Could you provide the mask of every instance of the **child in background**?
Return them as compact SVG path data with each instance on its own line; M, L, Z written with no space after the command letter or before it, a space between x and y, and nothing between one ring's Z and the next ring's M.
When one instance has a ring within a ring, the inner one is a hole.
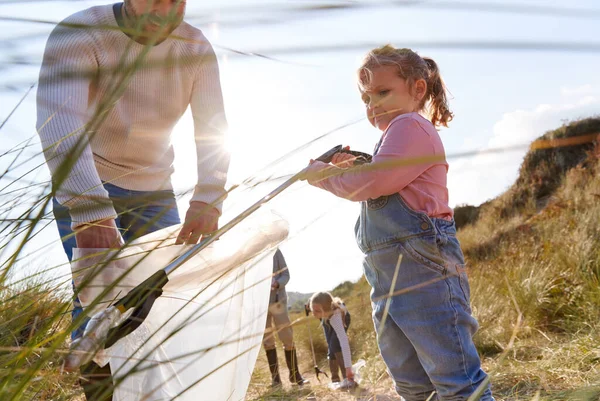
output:
M369 122L383 132L370 163L352 167L354 156L344 153L335 154L331 164L311 161L307 177L309 183L343 198L361 202L360 216L355 227L356 240L365 257L363 264L365 276L372 287L371 295L374 322L381 354L395 383L396 390L406 401L424 401L435 391L437 400L466 400L481 386L483 390L481 401L493 400L486 373L480 368L480 359L472 339L478 326L471 314L469 286L466 274L464 257L457 239L452 208L448 205L447 171L444 148L436 127L446 126L453 116L448 107L446 90L436 63L431 59L422 57L410 49L400 49L387 45L370 51L358 71L359 87ZM385 306L391 293L389 309Z
M343 379L350 383L354 383L354 375L352 371L352 364L350 347L348 338L346 332L350 323L350 315L341 299L332 297L331 293L325 292L314 293L309 302L310 309L315 317L321 320L326 339L328 346L328 357L333 383L341 382L338 372L338 367L341 372Z

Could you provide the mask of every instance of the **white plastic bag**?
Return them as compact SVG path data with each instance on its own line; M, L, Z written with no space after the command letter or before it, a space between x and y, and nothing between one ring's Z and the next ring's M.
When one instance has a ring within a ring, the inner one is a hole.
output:
M362 380L361 378L360 371L365 365L366 367L366 363L363 359L359 359L356 363L352 365L352 370L354 374L354 378L353 382L345 379L340 382L330 383L328 387L332 390L348 390L353 388L360 384Z
M157 299L149 315L139 328L96 357L96 362L100 364L110 363L116 385L113 401L162 400L243 400L249 383L265 328L273 263L272 256L278 244L288 236L288 224L276 215L263 212L245 220L170 274L162 296ZM173 245L180 226L148 234L121 251L75 249L72 269L80 300L89 316L125 295L129 290L155 272L165 267L172 259L186 250L188 246Z

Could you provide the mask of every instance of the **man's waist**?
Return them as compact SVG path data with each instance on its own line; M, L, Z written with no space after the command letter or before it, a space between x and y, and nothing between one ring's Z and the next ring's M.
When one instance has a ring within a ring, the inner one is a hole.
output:
M151 191L172 190L171 176L174 170L172 166L165 167L159 166L151 166L143 168L131 169L123 168L119 168L103 163L95 162L99 176L102 181L125 189L139 191Z

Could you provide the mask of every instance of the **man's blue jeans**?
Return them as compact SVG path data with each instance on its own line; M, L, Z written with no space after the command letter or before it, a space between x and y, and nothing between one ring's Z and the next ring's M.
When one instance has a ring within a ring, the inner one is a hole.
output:
M139 191L127 190L104 182L104 187L108 192L117 213L116 224L126 242L157 230L180 223L176 201L173 191ZM53 203L53 210L60 235L63 240L63 247L70 262L72 258L73 248L77 247L76 241L71 228L71 220L68 209L60 204L54 198ZM72 319L75 320L83 311L79 299L75 295L74 300L74 308L72 312ZM86 322L71 334L72 339L76 339L82 335L86 325Z

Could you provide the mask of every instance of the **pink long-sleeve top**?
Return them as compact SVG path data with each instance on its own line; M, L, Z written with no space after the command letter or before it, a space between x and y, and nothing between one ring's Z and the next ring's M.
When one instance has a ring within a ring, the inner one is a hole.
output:
M431 217L450 220L453 216L453 211L448 204L447 175L448 167L441 138L432 123L417 113L408 113L396 117L390 124L382 136L380 145L371 163L356 167L346 171L322 162L314 162L309 169L309 183L326 190L337 196L354 201L363 201L397 193L414 210L424 212Z

